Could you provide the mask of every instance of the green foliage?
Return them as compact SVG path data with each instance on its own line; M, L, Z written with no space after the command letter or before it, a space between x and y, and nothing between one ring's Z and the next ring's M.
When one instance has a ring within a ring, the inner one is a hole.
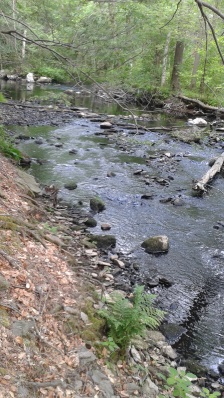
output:
M208 398L216 398L222 394L220 392L216 392L210 393L210 391L206 388L204 387L202 388L201 397Z
M7 101L3 94L0 92L0 102L2 103L6 103Z
M6 156L15 160L18 161L23 157L20 151L14 147L12 143L8 137L7 137L3 128L3 127L0 126L0 152Z
M107 348L111 354L115 352L119 349L119 347L114 341L112 337L108 337L108 339L102 342L97 342L97 345L100 346Z
M58 66L40 66L39 68L35 69L35 74L42 76L50 77L55 83L64 83L68 81L69 79L69 77L65 70L57 67Z
M163 374L159 374L160 376L166 383L163 388L169 393L160 394L159 398L168 398L170 395L171 389L172 391L172 395L173 397L182 398L187 398L189 394L190 396L191 394L191 388L192 384L191 379L196 378L195 374L190 373L186 373L185 370L178 370L174 368L170 367L169 370L170 375L167 379ZM201 397L208 398L216 398L221 395L219 392L210 393L210 391L206 388L202 388Z
M138 335L143 335L147 327L154 329L154 328L158 327L164 315L163 311L158 309L153 306L154 297L156 296L144 293L144 286L137 286L134 290L132 299L130 302L128 299L124 298L122 294L117 292L111 295L111 301L107 303L107 307L99 311L99 313L106 321L108 328L108 332L109 338L112 338L115 344L119 346L121 351L124 353L132 338Z

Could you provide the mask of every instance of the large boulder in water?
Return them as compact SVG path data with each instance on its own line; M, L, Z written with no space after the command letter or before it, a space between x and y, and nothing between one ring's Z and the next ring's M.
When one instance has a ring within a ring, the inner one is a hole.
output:
M93 211L98 212L98 213L106 209L104 202L98 197L94 197L96 198L91 198L90 201L90 207Z
M167 236L163 235L157 235L159 236L154 236L147 239L143 242L141 246L144 248L147 253L157 254L158 253L166 253L169 249L169 240Z
M33 73L28 73L26 77L27 84L28 83L34 83L34 77Z

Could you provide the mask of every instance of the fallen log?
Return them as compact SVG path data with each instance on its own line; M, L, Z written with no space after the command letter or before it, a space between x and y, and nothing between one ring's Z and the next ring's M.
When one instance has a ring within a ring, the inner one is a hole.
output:
M213 106L208 105L197 99L193 99L182 95L177 95L177 99L178 98L182 100L187 103L191 103L196 105L200 107L202 109L208 112L217 112L224 113L224 108L221 108Z
M197 193L202 194L207 191L206 186L215 176L216 174L220 173L221 170L223 166L224 160L224 151L217 159L213 165L201 179L193 186L193 190L199 192Z

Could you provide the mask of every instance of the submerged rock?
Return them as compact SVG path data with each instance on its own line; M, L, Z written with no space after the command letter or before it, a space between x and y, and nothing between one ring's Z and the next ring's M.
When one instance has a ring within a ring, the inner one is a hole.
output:
M160 253L164 253L168 251L169 247L169 240L167 236L163 235L159 235L157 236L151 237L147 239L143 242L141 246L144 248L147 253L151 253L153 254Z
M96 198L91 198L90 201L90 208L95 211L97 212L101 212L101 211L105 210L106 207L105 206L104 202L98 197L94 197Z

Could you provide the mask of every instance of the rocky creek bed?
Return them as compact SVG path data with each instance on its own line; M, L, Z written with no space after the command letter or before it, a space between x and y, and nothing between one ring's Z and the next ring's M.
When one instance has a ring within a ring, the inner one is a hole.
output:
M172 188L172 183L175 179L181 163L190 161L194 165L192 178L205 168L205 163L198 168L198 161L206 158L207 154L219 152L222 148L222 141L217 134L207 136L206 141L210 146L208 150L203 147L203 155L197 155L198 147L193 152L188 146L180 147L185 150L181 153L178 144L174 144L175 152L173 150L173 142L169 136L163 135L150 135L144 127L136 133L135 126L124 119L91 113L84 109L67 110L47 108L37 109L15 104L11 105L2 105L2 122L7 125L15 124L24 125L62 125L66 122L73 123L73 130L77 133L80 129L85 131L84 143L87 129L98 139L97 143L104 151L109 146L110 153L114 148L124 155L125 163L129 164L133 176L131 182L136 181L133 188L139 190L141 184L141 191L131 195L131 200L120 191L120 196L108 195L109 191L105 190L105 179L116 182L111 192L123 182L120 169L116 171L109 158L109 167L105 168L103 181L99 176L91 177L100 180L90 186L94 193L103 196L107 209L112 200L114 208L125 205L125 211L127 211L126 203L133 208L141 206L144 214L153 218L150 224L150 232L158 232L170 231L166 224L170 222L174 229L173 217L165 219L159 217L160 206L169 206L170 212L174 211L176 217L180 209L187 209L193 219L197 216L204 223L200 214L197 209L198 198L192 198L189 194L189 189L181 188L179 180ZM201 311L210 305L210 301L217 293L216 289L222 287L219 282L220 275L211 277L207 284L203 281L197 279L197 290L191 282L183 289L180 281L176 280L177 276L172 275L172 262L180 262L181 273L187 273L183 266L183 258L193 262L187 251L180 250L180 256L172 257L163 263L166 255L158 256L143 254L139 245L146 233L141 232L142 239L138 238L135 245L127 245L127 241L136 239L136 234L132 231L127 230L127 235L124 240L120 236L119 228L114 228L114 222L110 224L110 216L113 221L114 214L106 213L106 223L104 213L97 213L96 210L86 211L86 204L92 195L86 198L85 193L77 194L78 190L66 188L64 178L61 180L47 174L42 182L48 184L52 182L58 184L60 189L58 196L59 202L55 211L56 222L64 217L71 224L75 230L86 230L91 220L96 219L98 223L93 237L86 234L83 242L86 247L86 252L92 259L90 269L85 270L88 276L101 282L108 290L117 288L130 292L135 283L144 283L148 289L158 294L160 304L167 310L169 315L167 319L168 327L182 324L180 328L176 327L172 330L167 327L163 331L167 336L171 343L175 343L186 330L190 331ZM64 150L68 153L71 161L71 156L79 157L80 149L67 144L62 134L56 131L50 142L46 141L43 134L35 136L34 131L25 133L8 127L13 136L16 130L16 141L22 149L29 151L29 146L39 148L37 152L40 157L33 157L32 164L32 172L38 176L38 168L42 167L42 175L49 171L44 152L53 148L57 151ZM114 240L99 241L98 246L101 250L100 261L95 250L91 246L91 241L96 241L96 235L102 235L101 231L112 228L109 232L104 232L107 236L115 232L119 249L113 249ZM217 248L209 254L206 247L206 256L213 256L216 268L220 268L221 249ZM73 194L70 198L70 208L69 213L64 216L59 204L68 200L68 193ZM212 220L214 229L218 230L218 238L221 242L222 220L215 217ZM181 233L178 228L171 238L172 245L178 250L178 244L177 235ZM187 139L192 132L192 142L200 142L194 139L195 135L201 134L200 130L196 132L188 129L186 133ZM199 265L202 252L199 257L193 252L194 264ZM221 376L217 372L217 362L214 371L209 373L217 379ZM201 367L200 377L208 374L206 368ZM9 109L15 109L15 116L10 119ZM155 227L157 216L162 228ZM142 267L143 262L149 263L148 270ZM150 148L144 144L144 139L151 142ZM171 272L166 272L164 265L171 268ZM87 139L85 149L91 149ZM148 215L148 206L152 207L152 212ZM74 123L74 117L82 120ZM203 140L206 134L202 134L199 140ZM77 187L81 183L76 177ZM148 170L153 167L154 175ZM175 298L181 297L180 304ZM77 166L80 160L74 160ZM131 217L132 213L127 213L127 217ZM195 274L201 273L201 267ZM188 238L185 245L189 245ZM210 270L206 270L208 277ZM169 150L172 143L172 152ZM196 237L201 245L200 238ZM187 350L190 345L187 341ZM140 143L135 141L140 138ZM67 179L71 182L66 172ZM187 178L189 184L189 174Z

